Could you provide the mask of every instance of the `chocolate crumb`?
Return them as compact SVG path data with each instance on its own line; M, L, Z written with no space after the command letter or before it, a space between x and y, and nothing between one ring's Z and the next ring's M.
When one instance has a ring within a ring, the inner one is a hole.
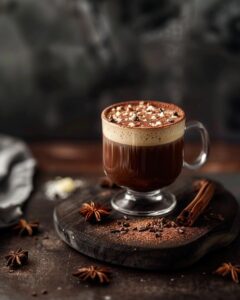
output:
M115 119L111 116L109 117L108 118L109 122L115 123Z
M179 113L177 112L175 112L174 111L173 116L178 117L179 117Z
M119 233L121 231L117 229L114 229L109 232L114 233Z
M46 290L42 290L41 294L44 295L48 294L48 291Z
M147 227L145 226L141 226L138 231L140 232L147 231Z
M171 221L170 224L171 227L177 227L177 224L173 221Z
M185 232L183 228L178 228L178 232L181 234L183 234Z

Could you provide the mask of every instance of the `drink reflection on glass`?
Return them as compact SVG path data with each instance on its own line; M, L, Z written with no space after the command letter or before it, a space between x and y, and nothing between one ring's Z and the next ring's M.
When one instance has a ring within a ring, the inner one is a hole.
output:
M106 175L110 177L115 183L124 188L121 192L115 195L111 201L113 208L125 214L136 215L162 215L168 213L173 210L176 204L176 197L171 193L160 189L173 183L180 173L183 165L191 169L196 169L203 165L207 159L209 142L208 134L204 126L200 122L194 121L189 122L186 127L185 120L185 114L183 110L176 105L172 104L154 101L129 101L118 103L106 108L102 113L103 145L103 165ZM185 129L195 128L199 130L201 135L203 147L200 154L194 163L190 165L184 161L183 155L184 137Z

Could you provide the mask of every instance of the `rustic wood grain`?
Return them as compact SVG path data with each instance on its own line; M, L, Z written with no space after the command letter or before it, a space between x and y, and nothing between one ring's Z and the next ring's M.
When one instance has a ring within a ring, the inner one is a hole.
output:
M110 199L116 191L108 192L99 186L98 181L92 181L87 183L87 187L60 204L55 208L54 215L55 226L58 233L62 240L78 251L89 256L103 261L125 266L144 269L159 270L168 270L186 267L191 265L212 250L218 249L231 243L238 235L240 228L240 213L239 206L235 198L220 185L216 184L217 186L214 197L210 204L211 212L217 215L219 214L224 217L223 221L210 220L206 221L203 217L196 226L190 228L185 227L185 234L177 234L176 239L168 239L164 241L162 238L156 238L154 233L147 233L147 236L141 232L136 231L134 232L130 231L125 235L111 233L112 228L118 228L117 221L124 221L123 215L113 210L109 218L104 222L97 224L85 221L84 217L80 215L79 209L84 202L94 201L101 204L107 208L110 204ZM193 198L194 193L191 179L181 178L174 183L168 190L174 190L177 198L178 205L174 212L167 218L174 219L181 209L187 205ZM155 218L129 217L128 223L144 222L147 223ZM164 229L169 232L178 230L177 229Z

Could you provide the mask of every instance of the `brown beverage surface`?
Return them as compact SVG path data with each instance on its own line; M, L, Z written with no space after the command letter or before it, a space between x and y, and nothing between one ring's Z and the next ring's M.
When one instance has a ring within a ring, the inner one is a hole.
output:
M156 190L170 184L174 181L181 171L183 160L183 139L185 124L185 114L180 108L173 104L151 101L129 101L116 104L104 110L102 114L103 134L103 159L104 169L108 176L118 185L127 187L136 191L140 191L144 192Z

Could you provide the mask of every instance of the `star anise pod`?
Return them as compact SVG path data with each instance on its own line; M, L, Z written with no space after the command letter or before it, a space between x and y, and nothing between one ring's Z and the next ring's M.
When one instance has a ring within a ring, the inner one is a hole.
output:
M28 260L28 251L24 250L21 248L20 248L15 251L10 251L8 255L5 256L5 258L7 261L7 266L11 267L12 268L16 268L21 266L27 264Z
M240 266L235 266L230 263L223 263L214 273L221 276L225 276L230 275L232 279L235 283L238 283L239 281L238 277L238 273L240 273Z
M110 215L110 209L102 206L100 204L96 203L96 204L92 201L89 203L83 203L81 208L80 209L80 213L84 216L86 221L93 220L100 222L102 219L103 218L109 215Z
M22 235L27 235L31 236L36 233L37 233L39 226L39 222L28 222L28 221L24 219L20 219L17 226L16 226L12 229L19 231L19 234Z
M104 188L117 188L118 186L108 177L102 177L100 180L100 186Z
M99 282L103 284L105 283L109 283L110 281L109 277L111 273L109 269L108 268L93 266L92 265L90 266L83 267L76 269L78 270L71 275L78 277L80 280L85 281L94 281Z

